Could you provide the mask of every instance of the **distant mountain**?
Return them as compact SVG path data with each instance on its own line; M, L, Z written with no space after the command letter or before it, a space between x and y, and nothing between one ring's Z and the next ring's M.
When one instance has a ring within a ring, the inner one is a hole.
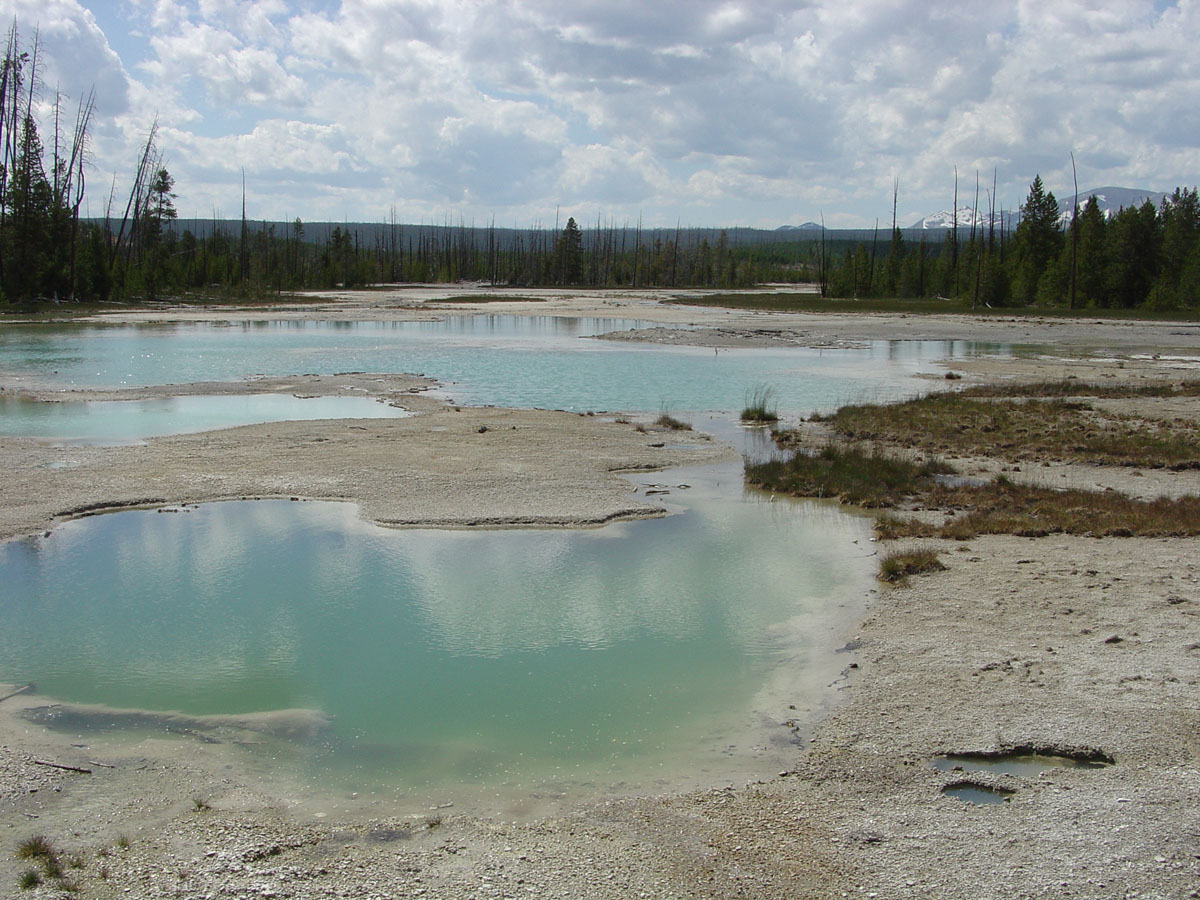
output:
M783 225L776 228L774 232L810 231L813 230L821 231L823 227L818 223L809 221L799 225Z
M1110 218L1123 208L1130 207L1139 207L1149 200L1157 209L1168 194L1149 190L1107 186L1079 192L1079 205L1081 209L1086 205L1090 197L1095 196L1100 210L1106 219ZM1070 211L1074 193L1069 192L1063 197L1058 197L1062 221L1067 222L1071 217Z
M926 216L912 224L909 228L919 230L950 229L954 227L955 216L952 210L942 210ZM985 210L980 210L977 221L975 217L975 210L971 207L959 207L957 215L957 227L971 229L974 220L975 227L988 227L991 223L992 219ZM995 225L999 227L1006 222L1010 227L1015 224L1016 218L1015 214L1010 211L996 212L994 217Z
M1091 196L1096 196L1101 213L1109 219L1122 208L1140 206L1148 200L1157 207L1168 194L1142 189L1107 186L1079 192L1079 206L1083 207ZM954 218L951 210L942 210L924 217L908 227L919 230L952 229ZM1056 194L1059 204L1060 216L1064 224L1070 220L1073 192L1069 191L1064 194ZM1020 220L1019 210L997 213L995 217L997 227L1003 225L1011 230ZM971 229L974 210L970 207L960 207L957 216L959 228ZM986 211L981 210L975 227L987 227L990 223Z

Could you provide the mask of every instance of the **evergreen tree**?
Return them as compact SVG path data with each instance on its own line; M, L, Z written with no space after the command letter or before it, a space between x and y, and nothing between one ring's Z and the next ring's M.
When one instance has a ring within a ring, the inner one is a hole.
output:
M1159 212L1161 236L1160 267L1147 302L1155 308L1170 308L1194 301L1194 296L1190 298L1181 289L1182 276L1189 257L1196 251L1200 235L1200 200L1195 189L1190 190L1177 188L1171 197L1164 201Z
M905 250L902 232L897 228L893 228L891 242L881 271L881 281L878 292L884 296L896 296L899 288L901 267L905 256Z
M573 217L569 217L568 221L555 244L555 270L558 275L558 282L564 284L576 284L581 281L583 269L582 233Z
M1139 208L1128 207L1120 210L1109 223L1107 230L1105 279L1108 298L1112 306L1128 308L1139 306L1147 300L1157 269L1157 260L1161 237L1157 212L1153 204L1147 201Z
M1077 266L1077 302L1083 305L1102 306L1106 304L1104 269L1105 263L1106 220L1100 210L1096 196L1091 196L1078 217L1077 226L1079 230Z
M52 258L51 227L55 197L43 167L43 148L32 116L26 116L23 122L18 153L8 181L5 202L7 217L4 232L4 261L3 284L6 297L11 300L27 300L43 296L49 280Z
M1058 205L1053 193L1045 191L1039 174L1031 184L1029 195L1021 210L1021 220L1016 230L1015 274L1012 280L1013 300L1020 305L1032 305L1038 298L1039 284L1048 266L1057 259L1062 249L1063 242Z

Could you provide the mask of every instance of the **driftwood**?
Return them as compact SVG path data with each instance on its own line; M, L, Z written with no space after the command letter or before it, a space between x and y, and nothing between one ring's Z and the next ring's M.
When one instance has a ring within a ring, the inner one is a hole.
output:
M19 688L4 696L0 697L0 703L27 691L34 687L34 683L29 683Z
M33 760L34 764L50 767L82 774L92 774L94 770L68 765L60 764L52 762L39 760Z

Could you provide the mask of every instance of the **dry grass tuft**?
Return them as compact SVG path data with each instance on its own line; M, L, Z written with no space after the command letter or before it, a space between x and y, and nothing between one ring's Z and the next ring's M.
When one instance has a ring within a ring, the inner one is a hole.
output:
M893 552L882 558L878 578L883 581L899 586L906 584L909 576L924 574L943 570L947 567L941 562L936 552L929 548L919 548L911 550Z
M664 412L655 420L654 425L658 427L670 430L692 430L692 426L686 422L672 416L668 412Z
M830 416L821 418L840 434L852 439L881 441L929 453L990 456L1006 460L1049 459L1104 465L1180 468L1200 468L1200 425L1186 421L1162 421L1098 411L1082 401L1055 394L1063 385L1026 386L1024 390L1040 399L1007 399L973 390L955 394L936 394L897 404L870 404L843 407Z
M986 485L934 489L922 497L922 503L929 508L962 511L938 525L915 519L880 519L876 531L883 540L907 537L934 537L964 540L983 534L1011 534L1034 537L1058 533L1095 536L1175 537L1200 535L1200 497L1190 495L1175 499L1138 500L1114 491L1059 490L1012 483L1004 478Z

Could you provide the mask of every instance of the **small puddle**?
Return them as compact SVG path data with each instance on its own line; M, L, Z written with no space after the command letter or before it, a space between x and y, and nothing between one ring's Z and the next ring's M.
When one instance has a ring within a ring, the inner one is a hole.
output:
M960 800L979 805L1004 803L1016 792L1013 790L990 786L974 782L964 781L947 785L942 789L942 793Z
M1113 764L1113 758L1099 750L1059 751L1042 748L1020 748L1009 752L948 754L934 758L932 766L939 771L974 771L987 772L999 775L1033 776L1052 768L1103 768Z
M989 479L961 475L939 474L933 476L934 483L947 488L968 487L978 487L989 483Z

